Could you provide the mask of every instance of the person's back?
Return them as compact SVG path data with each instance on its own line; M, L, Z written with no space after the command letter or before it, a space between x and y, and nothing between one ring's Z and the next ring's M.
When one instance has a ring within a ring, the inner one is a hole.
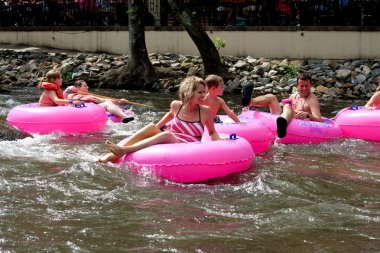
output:
M223 96L224 87L224 83L223 79L219 76L215 75L209 75L205 80L207 87L207 93L204 99L203 104L209 106L211 110L213 116L215 119L220 108L232 119L236 122L240 122L240 121L236 115L228 106L223 99L218 96Z

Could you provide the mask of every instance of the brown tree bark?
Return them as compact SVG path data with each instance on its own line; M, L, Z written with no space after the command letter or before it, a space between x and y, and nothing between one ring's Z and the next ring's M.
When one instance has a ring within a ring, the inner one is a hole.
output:
M169 5L173 14L178 15L181 25L185 28L189 35L196 45L203 60L205 75L212 74L217 74L225 79L229 79L234 78L233 74L228 72L227 67L222 64L219 53L216 48L213 42L207 34L201 25L198 21L195 15L192 15L190 11L183 5L181 0L168 0Z
M144 1L140 0L129 0L128 3L129 36L129 49L127 65L115 70L109 72L101 79L101 83L109 88L130 89L143 89L148 90L152 88L153 84L156 80L156 73L149 59L145 41L144 16Z

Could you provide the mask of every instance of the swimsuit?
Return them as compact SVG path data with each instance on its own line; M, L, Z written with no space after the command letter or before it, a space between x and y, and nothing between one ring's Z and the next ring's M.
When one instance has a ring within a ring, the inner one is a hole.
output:
M194 122L190 122L182 120L178 117L178 115L183 105L182 105L176 115L173 121L170 125L170 127L167 131L171 132L181 143L202 141L201 140L204 130L204 126L201 121L200 106L199 109L199 120Z

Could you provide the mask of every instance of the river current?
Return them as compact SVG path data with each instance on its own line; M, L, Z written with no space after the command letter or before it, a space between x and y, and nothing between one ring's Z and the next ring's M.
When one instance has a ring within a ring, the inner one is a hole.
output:
M106 152L105 140L119 141L151 121L156 123L169 107L170 101L176 98L176 93L154 93L131 91L94 90L93 92L112 97L123 97L132 101L155 106L151 109L134 106L135 121L127 124L109 123L102 133L76 136L40 135L15 141L0 141L0 252L213 252L380 252L380 143L349 139L343 139L316 145L292 145L274 144L270 149L256 157L250 170L197 184L180 184L160 180L148 175L136 174L113 165L95 164L95 159ZM19 104L37 101L40 93L35 87L0 94L0 116L3 121L10 109ZM359 101L321 101L323 116L332 117L335 111L353 103L364 104ZM239 95L225 95L225 99L235 112L241 111Z

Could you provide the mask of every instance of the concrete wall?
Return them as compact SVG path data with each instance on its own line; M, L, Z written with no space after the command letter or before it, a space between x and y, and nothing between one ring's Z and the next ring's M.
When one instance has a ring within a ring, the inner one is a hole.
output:
M254 57L285 58L344 59L355 59L380 58L380 30L339 30L302 30L298 28L277 30L277 29L237 31L208 29L208 33L213 42L217 36L226 42L226 47L220 50L221 55L245 56L250 55ZM95 31L87 29L72 31L67 30L45 31L19 31L4 30L0 32L0 44L23 44L33 46L48 47L89 52L105 52L117 54L128 54L128 30L101 30ZM146 46L150 53L172 53L198 55L200 54L187 33L180 30L164 31L146 30Z

